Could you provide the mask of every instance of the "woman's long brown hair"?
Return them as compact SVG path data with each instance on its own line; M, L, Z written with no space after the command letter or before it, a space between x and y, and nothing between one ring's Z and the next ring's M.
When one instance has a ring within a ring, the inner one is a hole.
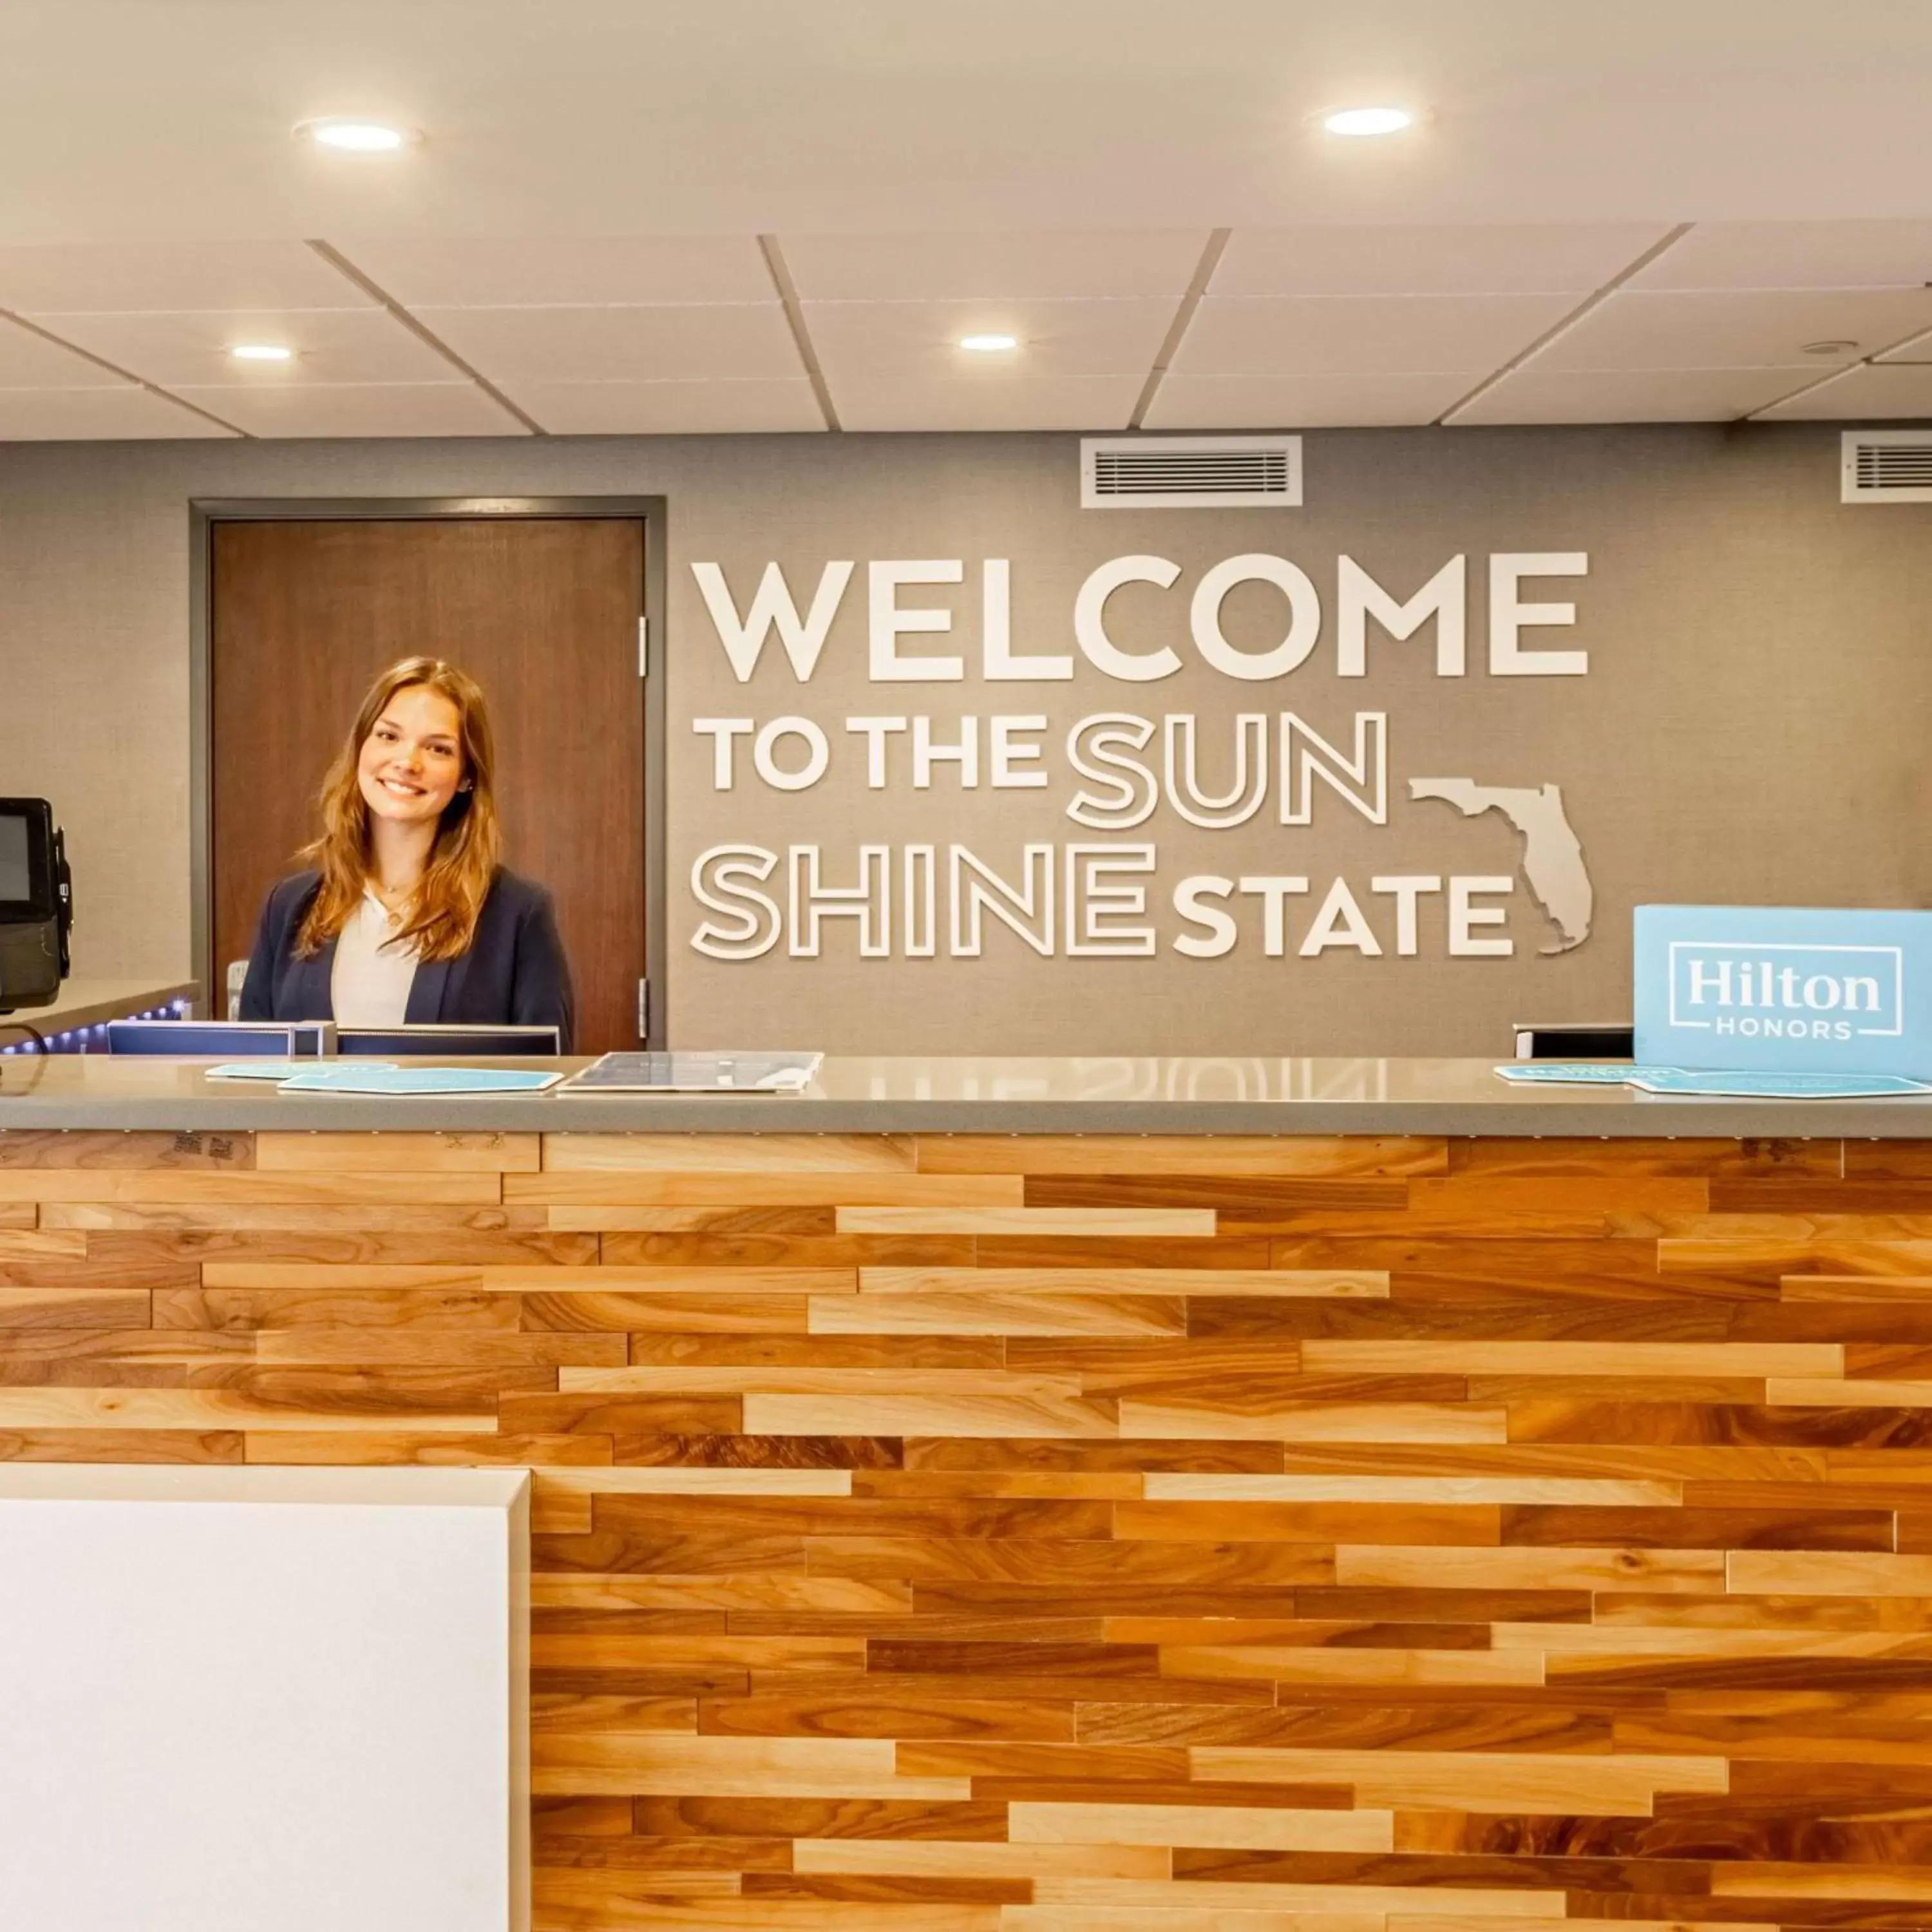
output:
M362 748L392 699L406 688L422 686L447 698L458 712L464 784L442 814L433 851L406 919L394 939L411 942L422 960L448 959L467 952L497 868L502 839L493 793L494 743L484 697L473 679L444 661L419 656L403 659L378 676L363 700L345 744L328 770L319 796L322 833L299 855L320 868L321 886L302 925L296 949L299 957L313 957L339 934L364 898L371 862L370 814L358 783L358 766Z

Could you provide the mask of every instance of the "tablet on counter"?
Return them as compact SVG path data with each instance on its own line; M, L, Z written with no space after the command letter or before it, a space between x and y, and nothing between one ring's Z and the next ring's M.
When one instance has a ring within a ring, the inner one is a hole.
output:
M740 1052L616 1052L608 1054L566 1082L567 1090L580 1092L634 1093L642 1092L799 1093L810 1082L823 1060L822 1053L766 1051Z

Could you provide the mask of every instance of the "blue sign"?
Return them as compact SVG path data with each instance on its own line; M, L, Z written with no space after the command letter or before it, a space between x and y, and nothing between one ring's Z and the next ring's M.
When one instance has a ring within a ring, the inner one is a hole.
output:
M1685 1069L1932 1076L1932 913L1773 908L1646 906L1635 909L1635 1055L1636 1060Z

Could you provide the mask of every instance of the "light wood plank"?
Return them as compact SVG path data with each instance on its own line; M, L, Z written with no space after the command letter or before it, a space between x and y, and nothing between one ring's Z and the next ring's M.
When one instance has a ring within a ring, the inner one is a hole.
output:
M1234 1680L1257 1679L1298 1685L1390 1686L1392 1700L1402 1687L1463 1685L1475 1688L1538 1688L1544 1681L1542 1654L1528 1651L1402 1649L1399 1648L1211 1643L1160 1648L1160 1674L1168 1677Z
M632 1467L578 1467L550 1472L545 1480L562 1492L586 1494L742 1496L838 1497L853 1493L853 1472L843 1468L711 1467L652 1466Z
M1187 1209L1024 1207L946 1209L916 1208L841 1208L836 1210L836 1228L842 1234L1014 1234L1063 1238L1211 1238L1216 1232L1216 1216L1214 1209Z
M550 1226L544 1210L532 1208L507 1208L497 1203L446 1204L361 1200L354 1202L48 1202L40 1207L40 1225L44 1227L120 1232L217 1232L229 1234L410 1234L435 1235L461 1233L540 1233Z
M632 1225L625 1210L682 1206L793 1206L1018 1207L1024 1198L1023 1177L924 1174L908 1172L806 1174L758 1172L616 1172L571 1171L508 1174L503 1190L506 1203L544 1205L560 1210L554 1226L621 1230Z
M1485 1916L1408 1910L1390 1912L1385 1921L1386 1932L1492 1932L1493 1922ZM1676 1918L1658 1920L1619 1917L1616 1922L1618 1932L1781 1932L1778 1924L1766 1922ZM1569 1917L1553 1917L1547 1919L1513 1918L1510 1932L1574 1932L1578 1922Z
M262 1132L256 1136L256 1168L265 1172L374 1174L535 1173L541 1163L538 1136L532 1133L462 1132L339 1133Z
M1034 1886L1036 1903L1044 1905L1121 1904L1154 1908L1165 1904L1316 1912L1360 1911L1389 1912L1418 1900L1418 1888L1387 1886L1172 1880L1160 1884L1135 1880L1046 1876ZM1522 1918L1558 1916L1564 1903L1563 1893L1547 1889L1483 1888L1473 1886L1456 1888L1456 1902L1508 1924Z
M1086 1293L1114 1296L1126 1294L1251 1296L1346 1299L1387 1299L1390 1276L1386 1270L1049 1268L908 1268L862 1265L858 1270L860 1291L868 1294Z
M1119 1405L1122 1434L1171 1440L1233 1439L1309 1442L1376 1442L1448 1444L1502 1444L1507 1440L1508 1412L1502 1407L1452 1403L1286 1402L1263 1410L1248 1410L1204 1394L1167 1397L1123 1396Z
M535 1263L459 1264L294 1263L227 1261L202 1264L204 1286L256 1290L338 1289L346 1292L390 1290L471 1290L531 1294L666 1292L687 1295L713 1291L733 1297L780 1293L823 1295L851 1292L856 1287L856 1270L842 1267L662 1267L606 1264L592 1268Z
M914 1141L908 1136L857 1134L734 1134L725 1131L676 1134L548 1133L543 1137L544 1169L547 1172L699 1172L875 1174L913 1172L915 1166Z
M1830 1378L1772 1377L1766 1384L1766 1401L1773 1407L1885 1408L1916 1408L1932 1407L1932 1381L1886 1381L1860 1378Z
M1382 1912L1301 1912L1250 1910L1214 1905L1174 1906L1074 1905L1058 1901L1050 1906L1006 1906L1000 1922L1001 1932L1385 1932L1393 1922ZM1513 1919L1512 1927L1528 1927L1534 1922Z
M609 1732L596 1735L568 1734L532 1738L532 1786L537 1795L647 1795L964 1800L971 1796L968 1778L901 1777L896 1769L896 1746L891 1739L752 1738Z
M1682 1502L1682 1484L1674 1481L1602 1480L1531 1475L1419 1477L1288 1474L1282 1475L1149 1472L1144 1478L1148 1501L1292 1502L1348 1502L1388 1504L1512 1504L1604 1506L1673 1506Z
M917 1163L920 1172L1092 1175L1190 1174L1239 1178L1333 1178L1404 1176L1444 1172L1448 1164L1448 1142L1433 1137L1402 1136L983 1136L960 1134L917 1137Z
M1844 1372L1844 1348L1835 1342L1678 1344L1624 1340L1609 1352L1598 1342L1330 1340L1313 1338L1304 1343L1303 1362L1307 1370L1362 1374L1443 1373L1472 1375L1617 1376L1631 1379L1836 1376Z
M1343 1587L1488 1590L1564 1590L1722 1591L1725 1587L1725 1554L1723 1551L1645 1549L1486 1548L1347 1546L1336 1549L1336 1581ZM1820 1560L1806 1552L1797 1562Z
M1392 1813L1371 1809L1338 1810L1213 1805L1108 1803L1098 1802L1018 1802L1009 1808L1009 1836L1015 1844L1138 1845L1263 1850L1387 1852L1394 1850Z
M42 1229L25 1227L9 1228L0 1225L0 1262L54 1259L83 1259L86 1252L86 1237L82 1234L56 1229ZM33 1210L30 1206L26 1211L30 1219Z
M879 1394L850 1396L748 1394L744 1396L744 1428L750 1434L777 1436L919 1436L1105 1439L1121 1432L1109 1406L1080 1396L1003 1392L953 1396Z
M801 1873L928 1878L1042 1878L1049 1876L1078 1876L1162 1881L1169 1876L1168 1857L1150 1843L1039 1841L1027 1844L861 1838L798 1839L793 1843L794 1869Z
M808 1324L812 1334L937 1334L1058 1336L1180 1336L1186 1333L1185 1306L1179 1298L962 1292L952 1294L860 1294L812 1298Z
M990 1392L1049 1401L1079 1398L1083 1390L1076 1376L1012 1374L978 1368L845 1367L752 1363L742 1366L644 1366L561 1369L558 1386L565 1393L664 1394L762 1394L861 1397L892 1394L973 1396Z
M1736 1550L1729 1556L1729 1589L1737 1594L1834 1597L1842 1595L1910 1598L1932 1596L1932 1555L1896 1555L1882 1552Z
M1658 1793L1723 1793L1729 1789L1729 1762L1721 1757L1626 1755L1570 1755L1483 1751L1480 1778L1472 1777L1472 1759L1464 1754L1394 1750L1354 1751L1238 1747L1196 1747L1189 1754L1196 1778L1292 1784L1336 1784L1353 1787L1356 1802L1368 1808L1420 1804L1479 1813L1649 1816ZM1474 1904L1467 1894L1459 1893L1459 1902Z
M997 1905L896 1900L887 1904L759 1896L736 1899L687 1896L674 1887L657 1888L658 1872L540 1868L532 1932L1004 1932L1001 1908ZM1341 1932L1341 1928L1319 1928L1319 1932Z
M623 1334L578 1331L512 1332L474 1329L375 1329L336 1327L261 1329L254 1336L255 1358L262 1364L474 1367L617 1366L627 1360L628 1344Z
M502 1180L496 1174L377 1174L220 1172L195 1170L0 1169L0 1202L213 1204L377 1203L460 1204L496 1204L500 1201Z
M368 1414L283 1406L230 1389L0 1388L0 1429L326 1430L330 1432L393 1432L402 1426L415 1431L468 1432L494 1430L494 1413L441 1414L395 1408Z

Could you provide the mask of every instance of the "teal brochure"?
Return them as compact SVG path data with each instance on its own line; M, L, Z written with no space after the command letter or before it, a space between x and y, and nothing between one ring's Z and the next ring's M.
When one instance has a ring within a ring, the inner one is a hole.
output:
M1635 1069L1630 1084L1643 1091L1656 1094L1790 1100L1858 1099L1932 1094L1932 1085L1900 1076L1879 1075L1730 1072Z
M560 1073L505 1069L444 1067L409 1068L339 1064L332 1067L301 1072L279 1083L278 1092L352 1094L398 1096L534 1092L550 1088L562 1077Z
M1527 1085L1619 1085L1628 1084L1638 1075L1668 1072L1674 1070L1637 1066L1623 1063L1551 1062L1514 1063L1497 1066L1493 1070L1501 1078L1513 1084Z

